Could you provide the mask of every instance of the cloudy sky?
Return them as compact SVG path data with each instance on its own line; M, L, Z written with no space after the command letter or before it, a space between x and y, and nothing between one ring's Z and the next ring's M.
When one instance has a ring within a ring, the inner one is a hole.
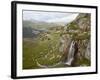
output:
M23 11L23 20L33 20L47 22L54 22L52 23L57 22L62 22L66 23L71 21L75 19L78 14L79 13L69 13L65 12L67 13L55 12L44 12L40 11L42 12L38 11Z

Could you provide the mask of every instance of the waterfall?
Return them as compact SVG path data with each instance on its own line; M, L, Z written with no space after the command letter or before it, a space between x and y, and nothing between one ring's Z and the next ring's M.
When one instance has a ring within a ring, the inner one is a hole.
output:
M69 52L68 53L67 62L66 60L65 64L70 65L71 65L72 62L74 58L74 54L75 50L74 45L75 47L75 42L73 40L70 45Z
M74 59L75 53L75 41L71 41L69 48L68 55L68 56L65 62L64 63L61 61L51 66L49 65L41 65L36 59L37 66L41 67L42 68L49 68L57 66L63 64L69 65L69 67Z
M90 60L91 56L90 57L91 53L90 55L91 51L90 46L90 42L88 42L85 54L85 58L86 58Z

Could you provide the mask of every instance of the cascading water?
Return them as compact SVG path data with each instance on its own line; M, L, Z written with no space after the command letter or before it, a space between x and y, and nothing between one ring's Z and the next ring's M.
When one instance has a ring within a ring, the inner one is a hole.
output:
M62 61L57 63L57 64L50 66L46 65L42 65L37 62L39 61L36 61L38 66L41 67L45 68L52 67L62 64L65 64L70 66L73 60L74 60L75 48L75 42L73 41L71 41L68 53L68 57L67 57L65 62L63 63Z
M85 58L89 59L89 61L91 57L90 56L91 51L90 53L91 50L90 47L90 42L88 42L85 54Z
M75 46L75 42L73 40L70 45L70 46L67 59L65 63L65 64L70 65L71 65L72 62L74 58L75 47L73 46Z

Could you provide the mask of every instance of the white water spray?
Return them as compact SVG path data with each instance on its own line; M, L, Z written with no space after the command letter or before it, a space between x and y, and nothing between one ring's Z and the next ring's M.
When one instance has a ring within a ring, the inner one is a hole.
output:
M72 62L74 58L75 47L74 49L75 42L73 41L72 41L69 49L67 60L65 63L65 64L70 65L71 65Z

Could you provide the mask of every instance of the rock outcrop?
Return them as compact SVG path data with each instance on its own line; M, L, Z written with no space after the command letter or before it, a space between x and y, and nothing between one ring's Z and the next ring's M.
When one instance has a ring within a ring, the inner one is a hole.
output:
M74 57L73 55L74 58L72 62L72 64L73 66L90 65L91 55L91 50L90 45L91 47L91 41L90 43L91 40L90 39L91 27L90 28L91 24L91 18L90 20L91 16L91 15L87 13L80 13L76 18L75 20L65 26L67 27L66 31L66 34L70 36L71 40L77 42L76 45L78 46L78 50L77 53L75 53Z

